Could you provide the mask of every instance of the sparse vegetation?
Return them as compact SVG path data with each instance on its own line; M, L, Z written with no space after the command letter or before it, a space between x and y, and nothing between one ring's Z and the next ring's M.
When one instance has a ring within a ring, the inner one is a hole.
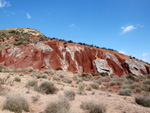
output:
M36 87L38 82L36 79L31 79L33 80L29 80L27 83L27 86Z
M67 98L65 97L60 97L60 100L54 102L50 102L47 106L45 110L46 113L68 113L70 108L70 104Z
M57 72L59 70L64 70L60 67L56 68Z
M5 101L3 109L6 109L16 113L22 113L23 110L27 112L29 112L29 106L25 98L18 95L17 96L15 95L9 95L6 99L6 101Z
M94 89L99 89L99 84L97 83L93 83L89 85Z
M52 82L48 81L45 81L41 83L41 85L37 88L37 92L38 91L42 93L48 94L52 94L56 93L57 89L56 87Z
M72 82L73 81L66 78L65 77L62 81L65 83L71 84Z
M90 85L89 84L86 88L87 91L91 91L92 89Z
M90 101L91 102L82 102L82 105L81 103L80 107L85 110L89 110L89 113L106 113L106 107L101 103L94 102Z
M22 80L18 77L16 77L15 76L14 81L19 82Z
M131 96L132 92L130 89L122 89L119 91L119 95L127 96Z
M68 99L72 101L73 99L74 101L75 96L75 92L72 90L66 90L65 89L64 94Z
M85 87L85 84L81 83L79 85L79 91L84 91Z
M139 96L135 97L135 102L140 105L147 107L150 107L150 97L148 96L146 96L142 95L144 96Z

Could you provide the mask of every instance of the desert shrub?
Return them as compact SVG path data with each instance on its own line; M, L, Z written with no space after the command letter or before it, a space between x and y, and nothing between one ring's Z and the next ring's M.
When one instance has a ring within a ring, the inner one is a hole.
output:
M38 82L36 79L31 79L33 80L29 80L27 83L27 86L36 87Z
M83 83L79 83L78 89L80 90L78 91L84 91L85 87L85 84Z
M86 88L87 91L91 91L92 89L90 85L89 84Z
M133 81L129 79L130 80L126 80L125 79L124 84L133 84L134 82Z
M65 77L62 81L65 83L71 84L72 82L73 81L66 78Z
M65 97L61 97L60 100L54 102L50 102L47 106L45 110L46 113L68 113L70 108L70 104L67 98Z
M130 88L133 89L140 87L140 85L136 83L134 83L130 85Z
M59 75L60 78L64 78L64 75Z
M14 81L19 82L22 80L18 77L16 77L15 76Z
M33 72L33 68L31 67L27 67L29 68L25 68L24 71L25 72Z
M53 75L54 73L54 72L46 70L44 72L45 74L49 74Z
M135 97L135 102L140 105L147 107L150 107L150 97L146 96L139 96Z
M0 92L2 90L2 86L0 82Z
M81 103L80 107L85 110L89 110L89 113L106 113L106 108L102 103L98 103L94 102L90 101L92 102L82 102L82 105Z
M42 79L47 79L47 75L37 75L37 79L44 78Z
M73 99L74 101L75 96L75 92L72 90L66 90L65 89L64 94L68 99L72 101Z
M150 85L144 84L142 84L141 89L144 91L150 91Z
M111 83L110 81L110 86L115 86L113 85L122 86L122 82L120 81L112 81Z
M0 72L1 72L5 69L7 68L3 66L0 66Z
M78 78L76 81L76 84L78 84L82 82L83 81L82 78Z
M150 85L150 80L146 80L141 83L145 84Z
M37 102L39 100L40 96L33 96L31 97L32 101L33 102Z
M18 96L14 95L9 95L6 99L6 101L5 101L3 109L6 109L16 113L22 113L23 110L27 112L29 112L29 107L27 102L25 98L17 95Z
M104 77L110 75L106 72L103 72L99 73L100 75Z
M53 76L53 80L58 81L60 81L60 78L56 76Z
M94 80L93 82L98 83L100 86L102 82L103 81L99 78L98 80Z
M38 91L42 93L49 94L54 94L57 90L57 89L53 83L49 81L45 81L41 83L41 85L37 88L37 92Z
M127 78L125 79L129 79L135 81L135 77L131 75L129 75L125 77Z
M135 88L135 92L138 93L142 92L141 91L141 88Z
M109 82L110 78L108 77L104 77L100 79L102 80L100 81L105 82Z
M57 72L59 70L64 70L60 67L56 68Z
M93 75L87 74L82 74L82 80L87 81L89 81L92 76Z
M94 83L94 82L89 85L94 89L99 89L99 84L98 83Z
M22 74L18 75L21 76L25 76Z
M130 89L122 89L119 91L119 95L127 96L131 96L132 92Z
M146 75L147 78L150 79L150 75Z

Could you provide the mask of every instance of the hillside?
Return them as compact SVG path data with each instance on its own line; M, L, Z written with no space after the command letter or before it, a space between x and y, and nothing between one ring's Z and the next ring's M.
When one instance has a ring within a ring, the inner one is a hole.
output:
M30 28L11 28L7 29L4 29L0 30L0 65L3 66L7 67L11 69L22 69L32 67L33 69L44 70L55 70L60 68L61 69L65 71L84 73L99 73L106 72L110 74L115 74L119 76L130 74L133 75L143 75L150 74L150 65L144 62L128 56L120 53L116 51L109 50L91 46L84 44L78 43L80 44L74 43L71 42L73 41L68 41L60 40L52 38L48 38L38 31Z
M38 31L30 28L14 28L10 29L0 30L0 103L0 113L150 113L150 65L142 61L120 53L111 49L108 49L96 47L82 43L73 43L72 41L68 41L52 38L48 38ZM131 76L136 75L138 76Z

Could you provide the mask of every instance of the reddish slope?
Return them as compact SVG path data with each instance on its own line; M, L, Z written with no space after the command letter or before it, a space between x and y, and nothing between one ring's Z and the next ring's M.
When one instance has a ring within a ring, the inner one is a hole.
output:
M12 68L21 68L32 67L35 69L44 70L51 69L55 69L59 67L61 67L66 71L76 72L77 71L83 73L90 73L95 72L93 73L101 72L105 72L114 73L118 75L119 76L126 74L132 74L136 75L143 74L150 74L150 66L143 62L139 61L135 59L130 59L130 57L117 52L108 50L100 49L94 47L86 46L81 45L72 43L66 43L67 47L65 47L64 41L53 40L49 40L44 42L39 42L36 44L29 44L25 46L19 46L11 47L0 50L0 65L6 66Z

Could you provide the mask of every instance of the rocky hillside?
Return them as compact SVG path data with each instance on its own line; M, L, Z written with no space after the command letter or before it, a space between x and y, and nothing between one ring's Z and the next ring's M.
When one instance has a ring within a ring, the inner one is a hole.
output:
M0 65L8 67L12 69L17 68L24 69L22 68L32 67L35 69L41 70L62 69L65 71L77 72L84 73L97 73L106 72L110 74L114 73L120 76L127 74L135 75L139 75L144 74L142 75L150 74L150 65L144 62L128 56L117 52L118 51L114 51L100 48L86 45L87 44L76 43L72 43L72 41L67 41L50 38L48 38L38 31L33 29L27 28L13 28L11 29L6 29L0 30Z

